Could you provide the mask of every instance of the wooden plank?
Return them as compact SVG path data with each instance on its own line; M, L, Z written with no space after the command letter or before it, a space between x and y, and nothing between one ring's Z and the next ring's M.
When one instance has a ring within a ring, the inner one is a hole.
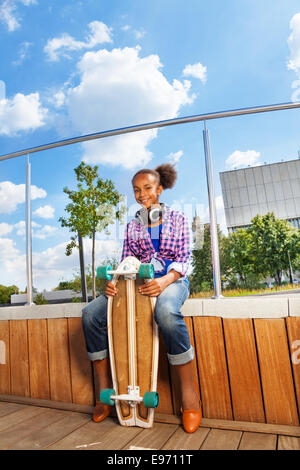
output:
M17 425L13 426L6 430L0 433L0 450L7 450L12 449L17 442L22 440L27 436L40 430L48 426L61 418L62 412L57 410L47 410L40 414L35 416L22 422Z
M59 401L72 402L70 367L68 340L68 330L67 319L47 319L48 331L49 362L50 382L50 395L52 400Z
M173 403L174 413L177 415L181 415L181 408L182 404L181 403L180 388L177 374L176 373L175 368L171 367L171 379L172 387ZM192 319L185 316L184 320L187 327L188 332L191 346L195 349L194 333ZM195 357L193 361L193 371L194 381L197 393L200 397L200 394L199 382L197 365L196 354L195 350Z
M209 418L223 419L232 420L232 413L230 393L227 369L225 350L221 318L211 317L194 317L193 320L194 325L195 341L200 383L202 404L203 416Z
M12 320L10 323L10 348L11 370L11 393L17 395L30 396L29 368L28 345L28 341L27 320Z
M9 447L12 450L36 450L45 448L58 441L82 426L92 419L89 415L64 411L60 418L42 429L32 432L23 439L19 440Z
M38 415L42 415L46 410L42 408L26 406L22 409L18 410L11 414L0 417L0 431L2 432L12 427L14 428L22 424L22 422L25 422ZM0 441L1 443L1 438Z
M202 427L193 433L192 434L186 433L182 427L178 427L176 431L166 443L162 448L162 450L194 450L192 449L198 450L201 446L208 434L211 429Z
M72 395L73 402L79 404L92 405L95 403L93 385L93 377L91 363L87 355L82 326L81 318L68 318L69 338L70 359L71 371Z
M238 448L239 444L242 434L242 432L238 431L225 430L215 429L211 429L205 440L203 444L200 448L200 450L235 450Z
M299 426L299 424L293 380L285 324L284 319L254 319L257 346L260 368L264 403L267 423L273 423Z
M294 382L297 400L298 406L298 413L300 416L300 317L290 317L286 318L286 322L288 334L288 338L291 357L293 377L294 377Z
M167 352L162 338L160 334L159 351L159 357L158 380L158 384L157 389L159 396L159 404L155 412L155 417L157 413L166 414L172 414L173 412L172 396L171 389L169 371L169 367L167 357Z
M251 319L223 319L230 383L234 420L248 421L253 422L265 422L265 417L263 405L259 372L254 333L253 328L253 324Z
M241 450L276 450L277 439L277 435L258 433L248 432L244 432L238 449Z
M0 393L7 394L11 393L10 374L10 354L9 325L9 321L0 320L0 325Z
M30 391L33 398L50 399L49 376L48 353L47 328L47 320L28 320L28 332L29 354Z
M108 449L106 450L115 449L120 449L136 436L140 432L140 428L120 426L117 420L109 417L100 423L97 423L90 421L59 441L47 448L47 450L83 450L88 449L95 450Z
M136 436L128 445L123 448L125 449L130 449L130 447L136 447L150 449L161 449L177 429L177 425L156 423L151 429L145 429Z
M24 408L24 405L19 404L15 403L2 403L4 402L0 403L0 418L3 416L13 413Z
M289 436L285 436L279 435L278 438L278 450L300 450L300 438Z

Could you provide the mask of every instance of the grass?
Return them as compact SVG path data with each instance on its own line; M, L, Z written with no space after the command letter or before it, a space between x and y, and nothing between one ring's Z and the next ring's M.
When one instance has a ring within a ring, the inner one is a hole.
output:
M224 289L221 294L225 297L233 297L249 295L260 294L264 294L276 292L281 291L287 291L293 289L300 288L300 286L291 284L289 284L282 286L275 286L271 288L252 289L246 289L241 288L237 289ZM214 294L214 290L206 291L196 293L192 293L189 298L211 298Z

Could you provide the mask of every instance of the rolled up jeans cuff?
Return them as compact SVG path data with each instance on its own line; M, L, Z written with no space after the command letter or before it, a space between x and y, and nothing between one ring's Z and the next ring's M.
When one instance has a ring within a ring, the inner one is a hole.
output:
M87 352L88 356L88 358L92 361L98 360L102 360L108 356L108 349L105 349L105 350L94 352Z
M190 349L180 354L172 355L168 353L167 354L168 360L171 365L182 365L187 363L194 359L194 350L192 346L191 345Z

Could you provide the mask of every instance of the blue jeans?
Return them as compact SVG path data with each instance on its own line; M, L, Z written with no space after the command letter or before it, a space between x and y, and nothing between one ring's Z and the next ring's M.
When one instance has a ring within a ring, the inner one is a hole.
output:
M168 286L157 298L155 307L154 318L158 326L167 350L167 356L170 364L175 365L184 364L191 361L194 357L194 352L193 348L190 344L189 335L180 309L187 298L189 294L189 288L186 282L181 278ZM108 356L107 320L107 297L103 294L84 307L82 311L82 322L88 356L90 360L101 360Z

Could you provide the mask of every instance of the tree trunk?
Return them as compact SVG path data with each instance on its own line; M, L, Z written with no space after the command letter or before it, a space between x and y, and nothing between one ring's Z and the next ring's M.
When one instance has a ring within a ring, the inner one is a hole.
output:
M96 297L96 287L95 268L95 232L93 232L92 241L92 294L94 300Z

